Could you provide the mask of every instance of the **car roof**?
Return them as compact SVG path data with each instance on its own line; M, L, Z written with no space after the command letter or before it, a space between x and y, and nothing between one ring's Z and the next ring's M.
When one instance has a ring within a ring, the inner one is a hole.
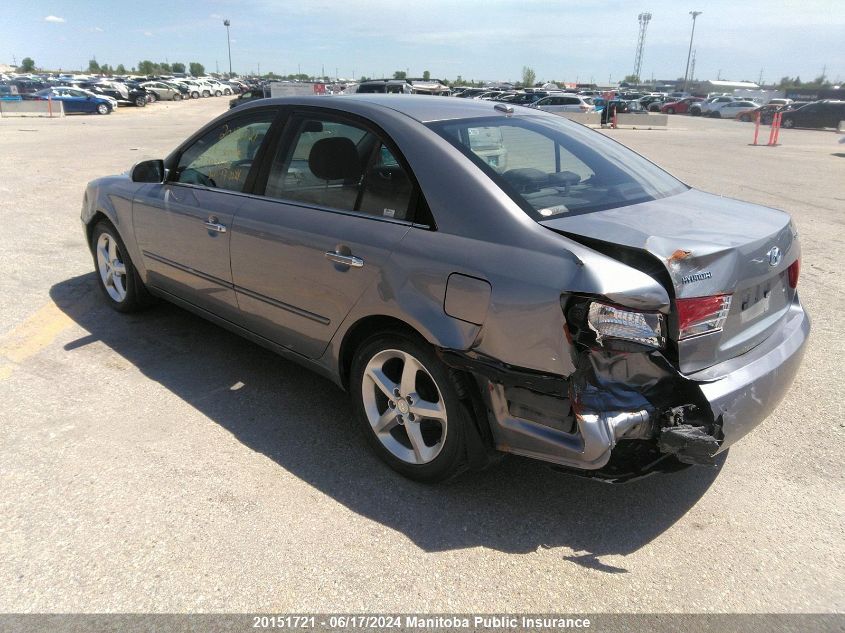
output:
M375 112L387 109L401 113L422 123L446 120L485 117L499 117L505 115L500 108L505 104L494 101L472 100L425 95L369 94L354 94L352 95L320 96L286 97L261 100L262 105L276 104L281 105L303 105L343 109L342 104L353 102ZM526 108L519 111L529 115L533 110Z

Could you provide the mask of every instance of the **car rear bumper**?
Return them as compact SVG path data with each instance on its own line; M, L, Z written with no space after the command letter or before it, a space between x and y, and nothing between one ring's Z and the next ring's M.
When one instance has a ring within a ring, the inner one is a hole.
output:
M589 472L615 482L667 464L663 458L673 455L683 464L706 463L760 424L776 407L792 383L800 365L810 330L810 319L797 300L789 308L781 328L762 343L745 354L693 374L682 375L658 352L632 353L593 349L581 353L577 371L568 377L547 375L508 366L477 354L440 349L441 358L452 367L473 373L480 384L494 448ZM647 449L644 463L624 463L628 471L621 471L618 463L610 467L611 454L616 454L621 440L642 440Z
M711 408L714 420L720 421L724 438L719 450L723 451L748 433L770 415L784 396L795 378L803 356L811 327L809 316L796 299L790 308L782 328L754 349L736 358L687 376L688 379L696 382Z

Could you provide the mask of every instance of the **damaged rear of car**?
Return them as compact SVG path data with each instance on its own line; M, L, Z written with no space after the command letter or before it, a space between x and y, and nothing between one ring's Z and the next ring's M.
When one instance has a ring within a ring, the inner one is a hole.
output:
M521 371L497 361L508 353L481 343L474 352L447 354L447 362L471 372L480 379L496 447L502 450L541 459L612 481L624 481L658 470L674 470L689 464L706 464L761 422L778 404L797 372L811 325L796 294L801 259L797 232L787 213L695 191L617 143L571 125L565 130L555 121L510 117L494 122L489 120L446 122L432 126L481 169L534 221L573 244L567 249L577 258L576 273L560 295L561 324L571 365L561 375ZM508 170L501 174L473 149L472 138L494 132L508 155ZM527 341L517 335L512 341L523 346Z

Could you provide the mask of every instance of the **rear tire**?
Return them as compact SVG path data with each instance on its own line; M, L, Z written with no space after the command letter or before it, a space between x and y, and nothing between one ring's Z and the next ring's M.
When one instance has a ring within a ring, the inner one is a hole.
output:
M197 91L192 91L190 94L191 98L194 99L199 99L200 97L200 93Z
M216 90L213 95L217 97L222 96L222 91L218 90Z
M356 421L374 452L393 469L406 477L420 482L435 483L457 476L467 468L467 430L473 422L459 395L460 386L454 373L440 361L428 343L418 337L399 331L371 335L356 351L350 374L350 385Z
M153 103L157 101L158 100L158 96L156 93L152 92L153 93L149 93L150 103Z
M749 122L751 121L751 117L748 115L740 115L739 120L743 122Z
M139 276L119 234L110 222L99 221L92 232L91 249L94 261L98 285L110 307L119 312L127 313L138 311L151 305L154 301Z
M781 123L781 126L784 128L790 129L794 127L795 126L794 121L792 118L784 118Z

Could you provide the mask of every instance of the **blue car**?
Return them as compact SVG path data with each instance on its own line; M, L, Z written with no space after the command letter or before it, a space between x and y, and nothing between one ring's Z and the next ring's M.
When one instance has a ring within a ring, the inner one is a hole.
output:
M68 90L64 90L60 87L58 88L46 88L26 97L29 99L42 100L52 99L54 101L61 102L65 113L94 113L103 115L112 113L112 103L106 99L98 97L92 94L79 94L79 91L73 93Z
M23 99L18 92L17 86L12 85L0 84L0 101L19 101Z

